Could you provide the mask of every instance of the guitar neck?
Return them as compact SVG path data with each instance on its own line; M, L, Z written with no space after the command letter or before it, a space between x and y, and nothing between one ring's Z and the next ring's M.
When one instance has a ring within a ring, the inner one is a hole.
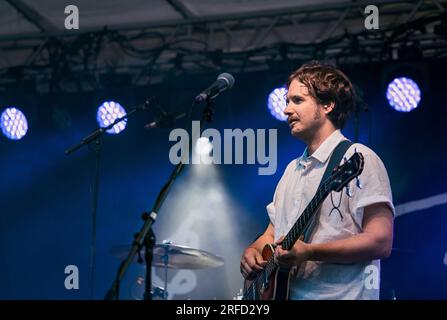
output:
M309 226L317 210L326 197L330 192L325 183L323 183L319 188L314 196L301 215L287 234L284 239L282 245L283 249L290 250L299 237L304 234L304 233Z

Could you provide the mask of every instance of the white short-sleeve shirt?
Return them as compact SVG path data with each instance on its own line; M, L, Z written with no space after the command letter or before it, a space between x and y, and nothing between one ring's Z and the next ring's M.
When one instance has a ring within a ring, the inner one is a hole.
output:
M321 243L346 238L362 232L362 224L364 208L375 203L387 203L394 213L391 189L387 172L380 158L369 148L361 144L354 143L345 154L348 159L356 151L362 153L364 160L364 168L359 177L362 189L357 188L355 179L348 184L353 198L348 197L345 192L333 192L325 199L317 213L316 223L308 240L312 243ZM270 220L275 230L275 241L289 231L315 194L333 151L340 141L346 139L338 129L327 138L311 156L307 156L307 147L301 157L290 162L278 184L272 201L267 207ZM379 289L377 285L381 279L371 279L375 274L380 275L380 260L351 264L339 264L316 261L308 261L302 264L290 286L289 299L379 299ZM338 207L339 211L333 209L334 205Z

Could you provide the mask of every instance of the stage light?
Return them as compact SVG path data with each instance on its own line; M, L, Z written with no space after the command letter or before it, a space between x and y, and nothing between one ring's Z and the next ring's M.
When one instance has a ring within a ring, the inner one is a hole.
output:
M288 117L284 114L284 110L286 107L286 98L287 90L285 87L283 87L274 89L270 94L269 93L267 104L269 110L273 117L274 117L278 120L282 121L286 121Z
M8 138L12 140L19 140L23 138L26 134L28 129L28 125L27 120L23 112L18 109L14 107L11 107L4 110L1 116L1 128L4 135Z
M114 122L118 118L123 117L126 113L125 109L118 103L113 101L106 101L98 108L97 115L97 120L100 127L105 127L109 125ZM127 123L127 119L125 119L114 126L105 132L111 134L117 134L125 129Z
M390 82L387 88L386 96L391 107L393 107L397 111L404 112L408 112L414 110L418 105L421 99L421 92L416 82L409 78L405 77L399 77Z
M212 144L207 137L202 137L197 140L196 145L195 151L198 155L202 156L206 156L210 154L212 150L213 147Z

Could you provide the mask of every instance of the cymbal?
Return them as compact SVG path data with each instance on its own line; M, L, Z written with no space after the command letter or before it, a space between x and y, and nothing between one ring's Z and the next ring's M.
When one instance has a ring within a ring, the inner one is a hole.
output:
M164 268L165 267L173 269L191 269L214 268L222 266L224 262L223 258L203 250L172 244L155 244L153 250L153 257L152 266ZM125 259L131 248L129 245L120 245L112 248L111 252L116 258ZM138 253L134 259L134 263L138 263ZM144 260L144 247L140 252Z

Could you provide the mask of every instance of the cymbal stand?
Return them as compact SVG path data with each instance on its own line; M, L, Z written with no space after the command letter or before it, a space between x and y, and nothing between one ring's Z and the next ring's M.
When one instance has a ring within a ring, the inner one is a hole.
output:
M164 254L162 258L164 266L164 286L163 299L166 300L167 300L168 296L168 292L167 288L168 284L168 274L169 254L170 245L173 243L170 241L166 241L166 240L162 243L166 245L164 250Z

